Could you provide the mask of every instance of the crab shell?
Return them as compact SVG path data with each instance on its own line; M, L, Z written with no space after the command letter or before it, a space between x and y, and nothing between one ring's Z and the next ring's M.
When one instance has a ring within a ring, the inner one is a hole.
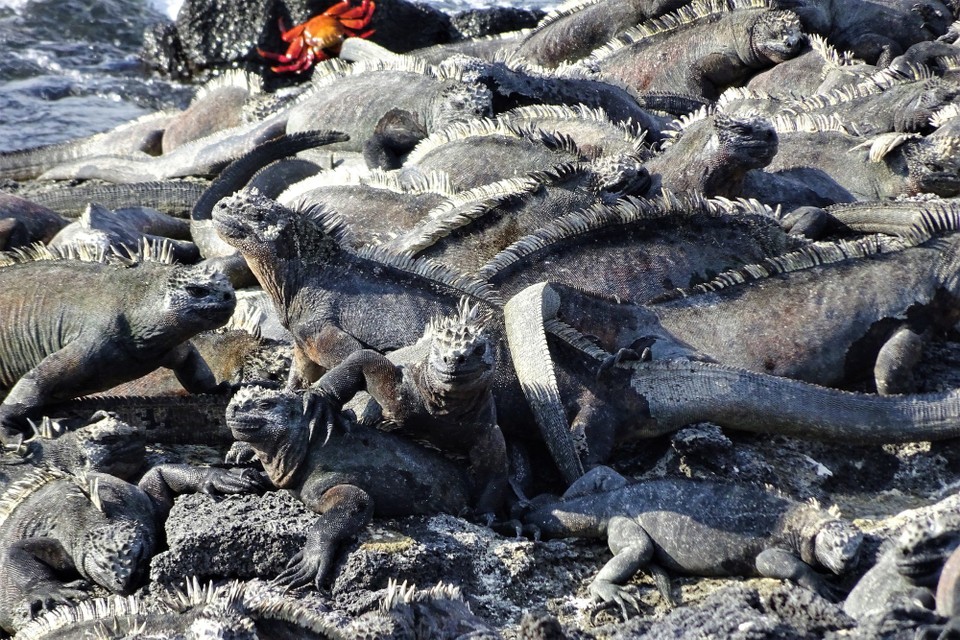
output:
M348 37L358 37L365 38L373 34L374 30L361 31L370 23L376 4L371 0L362 0L359 5L354 6L349 0L344 0L329 8L325 12L287 30L280 20L281 39L290 44L284 55L257 49L258 53L264 58L282 63L270 69L275 72L280 73L292 72L300 73L310 68L315 61L321 61L338 52L342 41Z

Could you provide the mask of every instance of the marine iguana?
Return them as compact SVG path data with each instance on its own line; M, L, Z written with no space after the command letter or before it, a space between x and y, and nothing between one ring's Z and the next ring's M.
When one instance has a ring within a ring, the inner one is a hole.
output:
M9 250L39 242L47 243L69 222L53 211L32 201L10 194L0 192L0 250Z
M494 349L484 325L491 320L480 313L479 306L463 301L456 315L432 319L421 341L385 356L369 349L354 352L310 387L310 404L305 410L308 415L316 415L332 426L331 411L337 412L360 391L368 391L371 401L355 409L359 423L376 426L383 420L414 439L427 442L445 453L466 455L470 464L471 502L479 513L492 515L502 507L509 472L506 445L497 422L497 413L491 389L494 375Z
M337 544L355 534L368 523L373 515L383 517L444 512L456 515L467 512L470 506L470 483L464 469L439 454L401 437L360 425L351 425L348 432L311 428L311 417L303 414L303 397L297 393L249 385L242 387L234 396L227 408L227 421L236 439L251 446L273 484L279 488L289 490L320 517L308 532L305 547L291 559L287 569L275 578L278 583L293 587L313 584L319 587L330 570Z
M67 640L88 635L105 640L119 640L134 637L173 638L252 638L273 637L310 640L347 640L353 636L329 622L294 595L263 583L230 582L219 586L201 585L194 579L187 579L183 589L167 589L156 602L148 603L134 596L99 598L84 601L72 606L62 606L38 616L20 628L16 637L22 640ZM357 623L353 629L364 629L363 623Z
M677 9L685 3L681 0L631 0L627 1L580 0L566 3L543 18L539 24L519 42L515 50L517 56L546 68L553 68L565 63L572 63L588 55L594 50L635 25L649 19Z
M960 543L960 521L954 513L944 512L932 517L909 523L896 538L888 541L877 562L856 584L844 602L843 610L857 620L886 610L894 598L905 595L926 603L932 609L934 592L945 562Z
M111 253L111 249L136 248L145 243L163 247L174 261L187 264L197 262L200 258L199 250L194 243L184 238L189 238L189 226L185 221L165 216L159 212L142 208L111 211L97 203L91 203L79 219L62 228L47 244L49 249L69 251L70 247L84 246L94 252ZM172 238L171 233L181 239Z
M952 20L953 12L950 5L937 0L882 0L866 3L841 0L778 0L774 3L777 8L790 10L797 14L808 32L821 34L840 50L850 51L857 57L869 63L884 66L914 43L934 39L946 33Z
M636 192L625 187L646 186L646 172L635 168L636 176L624 175L629 161L638 167L648 154L631 149L623 153L591 159L570 137L534 126L515 126L504 120L475 120L447 127L422 140L408 156L402 170L404 174L443 171L449 172L451 184L456 191L466 190L510 178L517 178L539 171L548 171L562 165L580 162L591 162L596 166L595 173L602 177L595 190L607 189L611 191Z
M711 197L716 196L735 198L740 196L743 182L748 171L765 168L778 153L778 136L771 123L761 117L733 116L704 109L689 117L680 119L677 132L662 145L666 149L643 164L652 177L648 194L650 198L664 189L677 193L695 191Z
M614 317L616 301L595 297L592 303L583 293L560 285L544 283L531 286L513 297L504 307L506 333L515 361L536 362L522 371L525 392L545 423L569 425L585 460L603 461L618 441L663 435L690 424L706 421L734 429L824 440L888 443L947 439L959 436L960 392L899 396L883 396L846 392L776 376L705 362L697 351L678 340L649 317L633 326L629 338L622 335L627 318L643 318L628 304ZM632 338L634 347L617 349Z
M287 133L310 130L320 127L342 131L350 136L349 141L330 148L361 152L364 142L371 137L383 116L393 109L402 109L412 115L430 133L450 123L492 114L492 94L485 85L454 65L431 66L414 58L395 56L389 59L355 63L348 68L342 63L329 61L317 66L318 71L330 70L324 75L315 74L310 88L287 112ZM357 105L356 109L344 110L339 107L345 104Z
M684 292L675 292L654 300L650 308L668 331L714 360L723 364L830 386L870 377L881 394L908 392L912 368L921 355L923 343L936 332L948 329L957 319L960 234L955 232L957 220L939 219L941 232L917 227L917 239L925 242L903 248L903 242L868 237L860 241L817 244L737 271L721 274L714 280ZM758 309L790 309L789 319L754 313ZM843 318L836 317L837 302L843 300Z
M750 172L745 178L742 196L755 198L770 205L780 204L787 210L806 205L823 206L856 200L874 200L926 193L947 197L960 193L960 169L955 151L958 142L952 136L922 138L916 134L889 133L866 139L852 135L838 118L815 118L802 115L797 117L781 116L773 120L779 139L779 153L764 170Z
M805 38L797 15L787 11L772 10L765 0L707 0L694 3L630 29L615 40L599 48L579 63L602 78L622 82L638 91L657 90L678 92L714 99L726 88L740 83L756 71L790 58L799 53Z
M8 441L26 426L22 421L43 405L106 389L124 381L137 378L161 366L174 369L180 382L191 392L212 392L219 388L208 367L188 341L195 333L220 326L228 320L236 305L234 291L224 276L209 271L202 266L180 267L144 260L125 266L84 260L29 260L0 269L0 385L9 390L0 408L3 440Z
M84 185L73 186L68 189L52 189L47 191L31 194L30 200L39 205L47 207L66 217L73 218L80 216L90 202L98 202L111 209L116 209L133 206L147 206L178 218L187 218L195 203L206 189L206 185L185 181L166 181L141 183Z
M595 467L572 485L558 501L543 505L523 515L524 524L536 526L547 537L604 537L614 555L587 587L592 598L619 605L626 619L629 605L638 609L638 599L623 586L640 568L649 567L665 600L672 602L668 578L663 568L688 574L710 576L753 575L790 580L831 599L834 591L813 569L823 567L838 575L856 566L863 534L852 524L816 506L798 502L755 487L738 484L667 478L631 483L608 467Z
M44 608L84 596L80 582L62 582L57 574L76 574L115 593L128 592L142 578L159 538L158 528L172 505L174 494L197 491L227 493L249 492L261 488L261 478L251 471L192 467L188 465L161 465L151 468L135 486L114 476L97 472L68 473L54 468L41 468L7 487L0 501L0 627L11 631ZM50 504L57 504L57 510L51 513Z
M828 42L824 37L816 33L809 33L808 38L808 47L796 56L754 75L745 85L748 90L765 93L775 98L789 99L798 96L807 96L832 90L849 83L855 83L876 72L876 68L859 60L850 52L839 50Z

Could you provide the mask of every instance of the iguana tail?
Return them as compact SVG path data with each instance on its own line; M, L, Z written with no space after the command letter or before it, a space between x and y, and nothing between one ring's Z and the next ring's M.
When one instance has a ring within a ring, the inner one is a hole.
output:
M960 436L960 390L934 394L887 396L847 392L789 379L710 363L688 361L628 362L633 371L631 387L646 399L652 424L650 436L670 432L692 423L708 421L733 429L806 438L848 441L858 443L888 443L947 439Z

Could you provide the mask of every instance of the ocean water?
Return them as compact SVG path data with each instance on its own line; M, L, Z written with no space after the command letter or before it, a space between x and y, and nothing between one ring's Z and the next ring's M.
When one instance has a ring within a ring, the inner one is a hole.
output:
M119 124L160 109L186 106L195 88L164 80L145 71L137 57L145 27L156 22L174 19L183 0L0 0L0 150L11 150L58 142L110 129ZM493 4L480 0L438 0L427 3L451 13ZM560 4L555 0L513 0L497 4L548 9Z

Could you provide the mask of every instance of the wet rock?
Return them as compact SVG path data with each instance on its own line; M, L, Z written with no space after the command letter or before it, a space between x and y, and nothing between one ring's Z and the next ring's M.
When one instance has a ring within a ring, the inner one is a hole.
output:
M535 27L545 13L539 10L531 10L514 7L488 7L490 8L474 9L461 12L451 17L451 26L455 39L464 39L480 37Z

